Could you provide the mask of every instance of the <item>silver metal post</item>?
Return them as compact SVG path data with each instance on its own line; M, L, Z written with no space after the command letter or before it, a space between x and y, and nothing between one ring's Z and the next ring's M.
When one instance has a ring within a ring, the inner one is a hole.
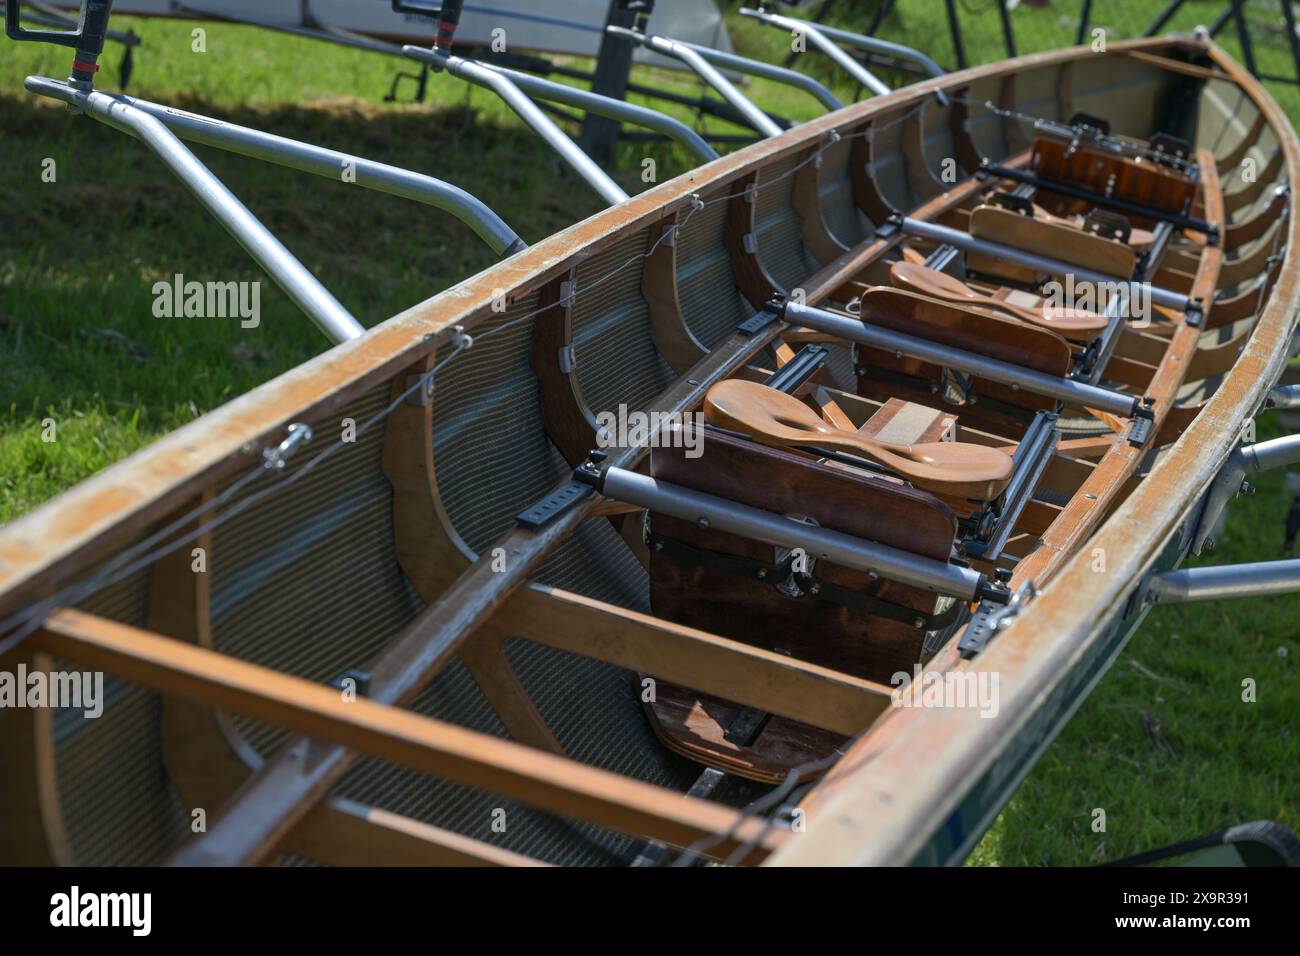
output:
M832 111L842 108L844 104L828 89L815 79L797 71L763 62L687 41L675 40L680 44L694 51L713 64L739 72L767 79L802 90L813 96L823 105Z
M1091 282L1108 283L1129 283L1133 281L1131 276L1115 276L1076 266L1064 260L1057 259L974 237L960 230L904 216L901 222L901 229L909 234L956 246L968 252L976 252L1059 276L1072 275ZM1148 285L1153 303L1186 312L1191 303L1187 296L1153 285Z
M608 33L641 45L663 55L681 60L710 85L744 116L747 123L764 136L774 136L783 132L782 128L746 97L697 51L679 42L657 36L641 34L631 29L610 25L605 28Z
M782 317L787 321L869 346L907 355L1036 394L1126 417L1134 417L1143 406L1137 397L1082 382L1055 376L868 324L870 316L855 318L788 301Z
M336 343L362 336L365 329L341 304L167 127L152 115L108 94L78 91L60 81L35 76L26 78L25 85L30 92L60 100L108 125L135 136L150 147L299 307L311 319Z
M718 158L718 153L697 133L688 126L662 112L489 63L480 63L484 67L500 73L508 78L526 93L534 97L564 104L600 115L627 122L659 132L680 143L705 162Z
M789 30L807 37L817 47L857 81L877 95L885 95L893 91L890 87L866 69L835 43L819 25L763 11L741 7L741 15L751 17L773 26Z
M1242 446L1236 454L1240 454L1246 472L1260 473L1300 463L1300 435L1290 435Z
M1162 604L1174 604L1231 598L1276 596L1300 591L1300 559L1283 560L1177 570L1154 575L1149 582L1148 600Z
M492 210L465 190L430 176L272 134L212 119L121 94L104 94L155 117L183 139L342 182L343 174L349 171L355 185L412 200L449 212L472 229L493 251L504 257L526 247L526 243Z
M924 53L914 48L837 28L813 23L797 18L785 17L793 22L813 27L830 39L876 53L916 63L932 77L946 76L946 71Z
M622 468L606 468L600 490L605 496L705 526L778 546L803 548L809 555L861 571L872 572L928 590L965 599L982 597L987 579L978 572L836 531L811 525L774 513L666 482Z
M483 65L454 56L450 56L412 45L404 45L401 52L407 57L445 69L453 75L489 89L498 95L516 114L551 146L571 168L609 204L615 205L629 198L628 194L584 152L507 76Z
M1207 490L1204 503L1190 547L1191 552L1198 555L1206 548L1213 549L1216 530L1220 517L1227 505L1237 497L1252 490L1244 480L1247 474L1259 473L1300 463L1300 435L1290 435L1237 448L1226 460Z

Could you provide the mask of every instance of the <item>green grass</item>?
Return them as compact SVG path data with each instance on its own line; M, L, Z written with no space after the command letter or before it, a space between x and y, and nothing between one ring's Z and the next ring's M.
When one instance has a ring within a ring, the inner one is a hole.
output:
M0 523L7 522L166 433L324 350L325 340L138 142L23 92L25 74L65 75L66 50L0 43L0 425ZM1300 748L1292 723L1300 704L1295 674L1300 598L1155 610L1122 657L1036 768L971 859L975 864L1087 864L1252 819L1277 819L1299 828ZM191 22L120 20L142 34L131 93L436 175L486 200L530 243L597 211L601 204L491 95L447 76L432 77L426 105L383 103L397 61L253 29L206 23L207 53L191 53ZM494 257L470 231L447 216L413 204L200 148L199 154L367 326L375 323L492 264ZM263 280L261 327L244 331L234 319L156 319L152 314L152 283L178 273L197 280ZM1279 474L1262 478L1259 495L1236 504L1216 561L1276 558L1288 499ZM881 35L922 48L946 66L955 61L937 0L901 0ZM694 165L681 148L628 142L620 146L613 174L631 192L642 190L641 161L651 155L663 180ZM1076 27L1058 9L1023 7L1015 14L1020 53L1072 44ZM1002 57L1000 29L988 3L959 3L970 63ZM740 53L779 63L789 49L787 35L736 16L730 1L727 22ZM1094 22L1116 36L1142 29L1163 1L1096 0ZM813 99L786 87L754 80L749 94L770 111L799 121L821 113ZM1255 53L1265 72L1290 73L1281 35L1260 29ZM680 73L637 68L637 81L692 96L699 88ZM850 102L858 91L817 55L799 63ZM1181 30L1214 18L1221 0L1194 0L1171 26ZM705 131L738 132L730 124L640 98ZM843 26L865 28L873 5L839 2L835 18ZM1293 117L1300 115L1297 89L1275 83L1271 89ZM1240 702L1242 678L1258 681L1258 704ZM1106 809L1107 832L1092 832L1092 811ZM42 162L57 163L57 182L42 182ZM1158 719L1165 748L1143 727ZM111 89L117 70L107 66L100 86ZM59 441L42 440L51 419Z

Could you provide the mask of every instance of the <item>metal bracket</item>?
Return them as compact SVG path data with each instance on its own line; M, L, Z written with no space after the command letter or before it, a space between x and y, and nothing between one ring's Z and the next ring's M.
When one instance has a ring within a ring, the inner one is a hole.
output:
M285 468L288 459L303 445L311 441L313 437L313 430L304 423L296 422L288 425L288 436L274 448L263 449L263 466L267 471L280 472Z
M405 390L418 389L407 396L406 403L414 406L425 407L432 405L435 391L434 378L429 372L416 375L408 375L405 381ZM423 388L417 388L422 379L426 380Z
M957 648L962 658L970 659L983 652L994 637L1010 625L1026 604L1036 596L1037 592L1032 582L1026 582L1011 598L1007 604L996 604L986 599L981 601L970 622L967 626Z
M1259 473L1300 463L1300 435L1292 435L1240 447L1229 456L1208 489L1191 545L1192 553L1199 555L1205 547L1214 548L1213 532L1226 505L1240 495L1253 493L1253 487L1243 479L1249 473Z
M779 313L773 310L773 306L770 302L765 308L759 311L749 318L737 325L737 331L744 336L754 336L780 317Z
M530 530L537 531L550 524L593 492L593 485L574 479L531 506L516 517L517 524Z
M574 346L568 345L558 349L558 354L557 359L560 370L564 375L572 374L576 366L576 354Z

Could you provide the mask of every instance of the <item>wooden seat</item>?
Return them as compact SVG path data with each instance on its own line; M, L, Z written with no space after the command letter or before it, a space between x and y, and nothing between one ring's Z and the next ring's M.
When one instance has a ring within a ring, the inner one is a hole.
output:
M861 295L861 318L877 326L1057 376L1065 376L1072 365L1070 345L1057 334L1029 324L957 306L896 289L874 288ZM937 365L887 351L859 345L855 349L859 394L883 403L892 396L960 414L965 425L1009 436L1018 434L1035 412L1055 408L1055 400L976 377L970 379L963 404L945 385L944 370Z
M773 565L778 557L773 546L695 525L666 515L649 514L651 608L654 615L887 685L895 672L908 672L923 658L928 626L915 620L951 607L944 600L922 589L818 560L811 574L829 588L866 595L887 611L852 607L808 593L797 596L743 570L742 563ZM700 457L687 458L684 447L656 447L651 453L651 474L656 478L774 512L809 519L823 526L939 560L949 559L957 526L951 511L934 496L899 482L708 430ZM844 738L779 718L770 718L752 743L729 741L725 730L738 711L734 705L660 682L647 709L658 734L668 748L723 771L770 782L782 780L786 768L828 755Z
M1133 275L1137 255L1134 249L1120 242L1056 223L1033 218L997 206L981 205L972 212L968 231L973 237L1057 259L1127 281ZM1007 265L982 254L968 254L968 266L973 270L994 275L1007 273ZM1013 266L1009 278L1020 279L1028 270L1021 266Z

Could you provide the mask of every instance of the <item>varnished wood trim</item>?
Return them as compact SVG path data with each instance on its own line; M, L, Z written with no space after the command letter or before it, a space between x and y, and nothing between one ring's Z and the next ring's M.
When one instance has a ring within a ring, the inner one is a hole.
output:
M765 822L713 804L362 697L347 702L337 690L81 612L64 609L48 617L32 638L35 647L83 665L99 668L162 691L187 694L195 699L340 744L425 772L517 800L525 805L676 845L687 845L705 836L722 836L718 852L727 853L749 840L756 840L754 856L760 859L783 842L786 832L767 829Z
M517 590L494 620L494 625L513 635L687 686L692 689L846 735L856 734L889 707L891 689L879 684L580 595L535 584Z

